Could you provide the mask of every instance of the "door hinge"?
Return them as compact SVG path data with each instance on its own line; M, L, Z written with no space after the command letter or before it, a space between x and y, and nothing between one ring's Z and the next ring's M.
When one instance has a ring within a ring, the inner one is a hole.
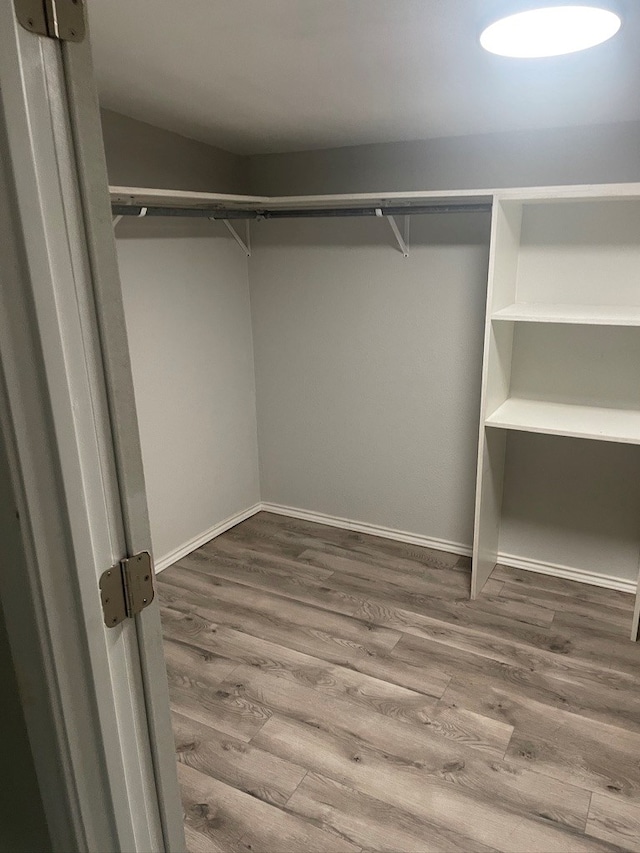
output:
M79 42L84 39L86 30L84 0L14 0L15 11L18 22L26 29L34 33L65 41Z
M124 559L103 573L99 583L105 625L115 627L127 618L133 617L147 607L154 599L153 567L150 554L145 551Z

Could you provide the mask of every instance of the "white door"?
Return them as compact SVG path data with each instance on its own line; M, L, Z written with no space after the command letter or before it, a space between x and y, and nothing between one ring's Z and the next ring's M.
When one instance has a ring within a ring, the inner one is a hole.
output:
M0 454L9 472L0 487L15 508L15 528L9 531L11 570L0 572L0 594L54 850L117 851L179 851L185 850L157 600L136 617L113 628L104 627L98 584L101 573L123 558L151 548L146 498L127 341L111 221L105 163L88 40L62 41L32 32L48 9L50 26L58 3L61 27L78 40L83 23L65 23L64 15L83 11L79 0L3 0L0 9L0 248L2 275L0 295Z

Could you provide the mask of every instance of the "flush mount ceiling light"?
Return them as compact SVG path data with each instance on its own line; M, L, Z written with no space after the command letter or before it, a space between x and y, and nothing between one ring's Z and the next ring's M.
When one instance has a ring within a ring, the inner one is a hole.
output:
M566 4L537 7L504 17L486 27L480 37L480 44L489 52L503 56L518 58L548 57L577 52L602 43L616 34L621 26L621 17L610 9L592 5Z

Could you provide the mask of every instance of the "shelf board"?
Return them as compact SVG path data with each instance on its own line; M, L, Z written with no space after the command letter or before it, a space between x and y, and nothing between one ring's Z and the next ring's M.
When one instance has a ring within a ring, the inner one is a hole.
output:
M521 322L619 326L640 326L640 306L591 305L571 304L537 303L514 303L492 314L492 320Z
M493 190L465 190L396 192L283 196L260 196L118 186L109 186L111 203L150 206L192 207L253 208L257 207L273 209L288 208L294 209L343 207L392 206L407 206L408 214L412 205L492 204Z
M541 401L519 398L510 398L485 420L485 426L490 427L629 444L640 444L640 411L631 409L616 409Z
M375 203L386 205L445 203L454 201L472 203L491 203L494 198L522 203L557 202L581 200L594 201L640 198L640 183L586 185L499 189L492 188L455 190L432 190L286 196L259 196L164 189L143 187L110 186L111 202L146 206L159 205L171 206L234 207L243 208L261 206L272 208L291 208L349 206L370 206Z

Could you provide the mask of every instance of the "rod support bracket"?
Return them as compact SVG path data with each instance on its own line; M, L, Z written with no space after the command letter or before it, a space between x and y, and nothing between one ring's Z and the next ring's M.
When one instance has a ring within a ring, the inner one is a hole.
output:
M399 249L406 259L409 255L409 226L410 218L407 214L403 218L403 233L401 233L397 223L395 217L391 215L387 215L386 218L396 239Z
M247 257L251 257L250 235L250 223L247 218L245 225L246 229L245 237L244 241L228 219L223 219L222 221L233 237L234 239L242 249L247 256Z

